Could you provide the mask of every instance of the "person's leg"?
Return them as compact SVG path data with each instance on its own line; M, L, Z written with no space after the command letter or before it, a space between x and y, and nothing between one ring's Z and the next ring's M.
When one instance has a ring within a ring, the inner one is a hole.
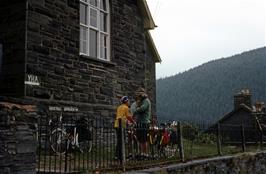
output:
M139 152L138 156L140 157L142 153L143 150L141 149L143 149L142 144L142 127L140 123L138 123L137 126L136 133L138 144L138 154Z
M146 133L146 129L145 124L142 124L141 129L141 152L142 156L145 156L146 154L146 135L147 137Z
M120 159L120 148L121 150L120 144L121 134L118 128L115 128L116 132L117 139L116 143L115 158L116 159Z
M143 129L143 140L144 144L143 142L144 145L143 150L146 157L150 156L148 154L148 150L149 146L147 145L149 145L148 140L148 133L149 125L148 124L144 124Z

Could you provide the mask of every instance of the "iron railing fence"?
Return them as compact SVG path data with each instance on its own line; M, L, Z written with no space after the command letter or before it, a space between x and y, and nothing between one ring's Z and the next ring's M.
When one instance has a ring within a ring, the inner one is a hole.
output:
M113 125L113 118L98 118L88 119L86 116L72 113L62 115L60 111L39 118L37 136L38 145L37 152L37 173L73 173L84 172L91 173L99 170L103 171L110 170L128 170L173 162L180 162L200 158L237 153L245 151L256 151L263 148L263 143L262 136L256 127L240 125L218 124L214 125L185 123L177 122L179 124L168 124L157 126L142 127L136 124L129 125L125 128L115 129ZM146 141L146 151L143 147L145 143L139 141L144 138Z
M108 119L85 119L84 117L74 114L67 116L60 113L54 113L52 115L40 118L38 125L38 143L37 156L38 154L37 169L38 172L58 172L63 173L67 172L88 171L92 171L98 169L104 169L116 167L118 162L112 159L113 157L116 137L114 129Z

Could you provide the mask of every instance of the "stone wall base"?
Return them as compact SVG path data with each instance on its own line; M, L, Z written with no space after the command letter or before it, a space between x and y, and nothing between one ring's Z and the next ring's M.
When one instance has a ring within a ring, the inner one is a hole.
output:
M266 174L266 151L262 151L262 152L237 154L233 156L228 156L218 157L200 160L190 161L190 162L172 165L165 167L148 169L137 172L132 173L153 174L230 174Z

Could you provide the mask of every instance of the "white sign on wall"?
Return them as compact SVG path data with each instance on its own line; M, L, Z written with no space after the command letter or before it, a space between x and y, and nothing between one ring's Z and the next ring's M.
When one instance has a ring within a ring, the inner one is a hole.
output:
M33 85L38 86L40 85L39 81L38 76L30 74L27 74L25 84L29 85Z
M49 111L57 111L72 112L78 112L79 109L77 107L71 106L65 106L61 107L55 106L49 106Z

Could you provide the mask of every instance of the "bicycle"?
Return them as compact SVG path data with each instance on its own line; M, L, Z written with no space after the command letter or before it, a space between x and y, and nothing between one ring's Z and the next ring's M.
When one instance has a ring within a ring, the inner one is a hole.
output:
M91 152L92 148L93 132L93 126L88 124L88 121L82 120L78 120L77 122L73 123L63 123L62 120L62 114L59 119L59 123L53 130L50 135L50 144L51 148L55 153L60 154L65 154L68 150L72 149L73 150L77 149L82 153L87 152ZM50 120L48 125L52 125L52 120Z

